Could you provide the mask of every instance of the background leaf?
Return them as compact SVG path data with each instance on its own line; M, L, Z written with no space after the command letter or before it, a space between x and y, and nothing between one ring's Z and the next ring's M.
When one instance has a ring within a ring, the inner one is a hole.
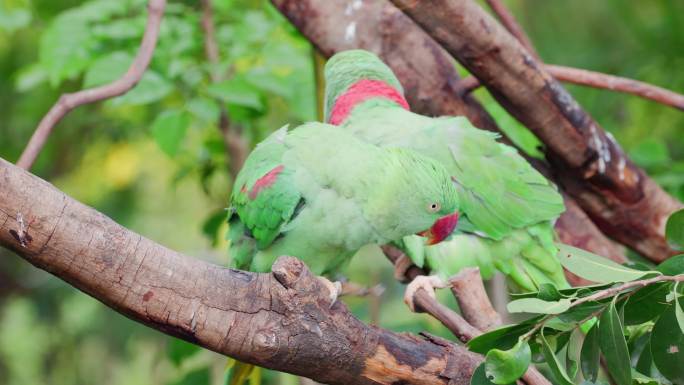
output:
M178 110L170 110L164 112L157 117L152 126L152 133L158 145L164 152L170 156L175 156L179 149L190 122L190 118L186 112Z

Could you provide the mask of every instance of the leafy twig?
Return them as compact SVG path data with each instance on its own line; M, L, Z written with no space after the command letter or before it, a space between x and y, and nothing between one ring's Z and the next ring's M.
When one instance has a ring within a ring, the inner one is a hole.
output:
M157 43L160 26L167 0L148 0L148 18L143 38L137 54L133 62L125 74L120 78L108 84L72 93L62 94L56 103L41 120L30 140L17 162L17 166L27 170L31 168L36 159L54 128L69 112L79 106L107 99L124 94L134 87L140 80L148 67Z

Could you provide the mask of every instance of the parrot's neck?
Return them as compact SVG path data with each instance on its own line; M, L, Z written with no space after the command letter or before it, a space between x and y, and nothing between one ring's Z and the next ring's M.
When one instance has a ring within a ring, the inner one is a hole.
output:
M328 120L330 124L338 125L344 122L355 107L371 99L378 98L388 100L409 111L409 106L402 94L393 87L380 80L362 79L352 85L342 94L337 98L333 106Z

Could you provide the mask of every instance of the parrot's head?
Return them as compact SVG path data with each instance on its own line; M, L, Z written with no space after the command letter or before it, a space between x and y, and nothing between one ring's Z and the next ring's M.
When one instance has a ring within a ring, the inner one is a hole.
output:
M364 50L350 50L340 52L331 57L326 64L324 74L326 83L325 106L325 118L326 122L336 125L342 124L354 107L370 99L379 98L393 102L402 107L408 109L408 104L404 98L402 86L390 68L372 53Z
M370 218L375 228L384 232L385 237L391 240L397 240L408 235L415 234L427 237L427 243L431 245L438 243L447 238L457 226L459 215L459 202L456 188L445 168L437 162L407 149L393 148L388 151L396 155L396 160L383 169L383 179L372 193L369 202L372 206Z

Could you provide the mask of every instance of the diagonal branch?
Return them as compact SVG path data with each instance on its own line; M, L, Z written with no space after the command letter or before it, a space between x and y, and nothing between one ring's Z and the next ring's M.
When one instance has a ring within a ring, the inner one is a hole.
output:
M134 87L141 79L151 60L157 41L161 22L167 0L149 0L148 7L148 18L143 38L137 54L133 62L125 74L120 78L108 84L84 90L74 93L66 93L61 96L40 122L17 163L20 168L30 169L38 156L54 128L70 111L82 105L92 103L124 94Z
M426 0L419 3L413 0L392 0L482 82L505 109L535 133L546 146L546 155L565 190L572 196L599 227L608 235L656 262L664 260L674 253L665 240L664 233L665 221L681 204L662 190L643 170L634 165L614 140L585 112L565 89L525 49L519 42L478 5L473 0Z
M398 383L467 385L474 369L481 363L481 357L460 346L407 334L398 334L359 322L340 301L330 308L328 293L305 265L293 258L283 256L273 265L273 273L259 274L224 268L172 251L117 224L102 214L70 198L48 183L0 159L0 246L10 249L35 266L49 272L132 319L165 333L246 362L307 377L329 384L394 384ZM28 226L20 226L16 217L27 219Z

